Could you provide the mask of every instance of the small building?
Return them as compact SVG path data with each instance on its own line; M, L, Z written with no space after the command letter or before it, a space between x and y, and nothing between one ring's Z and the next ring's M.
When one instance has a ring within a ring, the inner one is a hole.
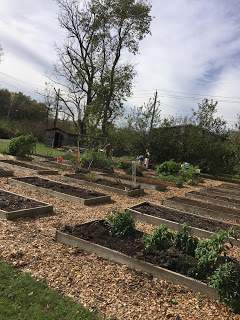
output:
M77 146L77 135L72 133L66 132L65 130L55 127L57 128L50 128L45 130L45 139L44 137L45 143L46 145L54 148L58 148L64 146Z

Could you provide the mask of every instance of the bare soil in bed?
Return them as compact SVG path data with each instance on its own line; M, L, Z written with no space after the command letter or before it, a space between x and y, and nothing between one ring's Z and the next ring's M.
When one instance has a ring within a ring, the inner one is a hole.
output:
M33 200L9 193L8 192L0 191L0 209L4 211L8 212L25 209L35 208L40 206L41 204L42 203Z
M84 199L88 199L98 197L105 196L105 194L100 193L91 191L91 190L81 188L59 183L54 181L52 181L38 177L25 177L21 178L18 178L17 180L34 185L40 187L52 190L70 195Z
M134 207L133 209L144 214L153 216L172 221L180 224L184 224L185 223L193 227L206 230L212 232L216 232L220 230L227 230L229 229L233 226L230 224L215 220L216 221L209 219L205 218L195 215L191 215L185 212L178 212L174 210L167 208L159 207L159 206L148 203ZM239 228L240 230L240 225Z
M191 275L190 274L196 264L196 259L190 256L185 255L178 250L172 247L166 251L151 252L146 252L144 249L143 237L144 233L137 231L131 236L125 238L116 237L111 234L111 228L107 221L103 220L98 220L85 224L73 226L66 226L62 230L63 232L74 236L103 246L112 249L141 260L144 260L158 266L187 275Z

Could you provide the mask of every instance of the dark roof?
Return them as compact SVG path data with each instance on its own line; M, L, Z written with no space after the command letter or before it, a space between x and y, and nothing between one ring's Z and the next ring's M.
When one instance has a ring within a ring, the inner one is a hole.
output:
M56 131L60 132L69 136L77 137L77 134L74 134L66 131L60 128L56 127L51 127L53 128L49 128L44 131L50 132L52 131L56 132Z

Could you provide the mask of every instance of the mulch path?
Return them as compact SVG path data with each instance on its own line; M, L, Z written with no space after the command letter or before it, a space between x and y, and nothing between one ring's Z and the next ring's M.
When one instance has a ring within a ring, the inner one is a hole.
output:
M7 221L0 221L0 257L24 271L29 272L38 278L45 279L50 286L73 298L90 309L99 311L111 319L128 320L135 320L140 319L147 320L178 319L201 320L205 319L212 320L220 319L229 320L240 320L240 316L232 314L227 308L217 302L205 299L184 288L156 279L149 275L138 272L132 271L125 266L116 264L79 250L55 242L55 231L66 224L71 225L78 224L92 220L104 218L113 207L122 208L135 205L143 201L159 203L167 197L178 196L184 196L185 192L200 189L196 187L179 189L173 188L164 193L147 190L145 196L137 199L111 194L114 204L108 204L92 207L74 204L51 196L51 192L47 195L37 191L28 191L21 187L7 185L7 178L0 178L0 188L18 193L44 202L51 203L55 208L56 213L54 216L35 219L24 219L13 222ZM152 230L152 226L138 223L137 228L148 233ZM220 185L218 181L206 181L205 186ZM239 248L234 248L232 252L236 257L240 258ZM62 180L57 176L52 176L51 179ZM101 192L101 190L94 187L94 191Z

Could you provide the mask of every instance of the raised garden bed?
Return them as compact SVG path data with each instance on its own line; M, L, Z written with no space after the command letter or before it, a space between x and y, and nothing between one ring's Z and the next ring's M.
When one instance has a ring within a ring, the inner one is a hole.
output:
M231 229L240 230L240 226L223 222L209 218L205 218L200 216L170 208L163 206L156 205L148 202L144 202L127 209L133 216L137 220L154 225L158 225L163 224L167 225L171 229L176 230L180 230L182 225L185 224L190 225L192 234L200 238L207 238L212 237L213 233L217 232L221 230L227 230ZM233 243L238 246L240 246L240 241L233 239Z
M56 161L50 161L46 160L41 162L45 165L44 166L57 169L64 170L72 171L73 169L73 165L72 165L65 163L60 163ZM39 161L38 163L40 163Z
M10 220L20 218L29 217L33 217L53 214L53 206L42 202L39 202L33 199L20 196L20 195L2 190L0 190L0 218Z
M233 219L235 222L240 223L240 210L224 207L223 207L219 205L209 203L181 197L174 197L163 201L163 204L169 207L199 215L212 217L214 219Z
M64 179L68 182L76 182L76 181L83 185L89 186L98 187L111 192L126 195L132 197L141 196L144 194L144 190L139 188L139 187L134 188L130 186L127 184L121 183L118 181L112 181L104 179L104 177L98 177L91 179L85 175L77 173L78 174L65 174Z
M111 202L111 197L107 195L89 190L77 187L47 179L43 179L39 177L23 177L21 178L9 179L9 183L15 185L19 185L27 188L31 190L33 189L49 194L54 195L61 198L65 200L72 201L83 204L88 205L98 204L102 203Z
M156 180L158 179L153 179L145 177L138 177L136 178L137 184L141 189L146 189L160 191L166 191L167 189L167 185L162 182L158 181ZM116 174L116 177L114 177L113 175L107 175L105 174L103 175L105 180L114 181L112 182L116 181L116 178L121 179L122 182L127 185L132 186L132 177L127 175L122 175Z
M226 194L220 191L215 191L210 188L205 188L200 190L199 189L198 193L204 195L208 195L209 197L213 197L220 200L228 201L232 201L240 204L240 196L234 195L232 195L228 193Z
M0 168L0 177L9 177L14 176L14 174L12 170L8 170Z
M162 251L157 254L149 254L144 251L143 237L143 233L136 231L133 235L123 239L113 236L110 231L110 226L106 221L100 220L94 221L72 227L67 226L60 231L56 231L56 240L61 243L82 249L112 261L126 265L130 268L135 270L152 274L155 277L180 285L184 286L213 298L217 298L217 294L215 290L204 283L196 280L187 276L180 258L184 259L185 255L176 250L170 249L167 251Z
M220 192L225 195L240 196L240 190L237 190L233 188L228 188L224 187L221 185L222 186L215 187L211 187L211 190L214 192Z
M208 179L227 182L238 184L240 184L240 178L237 178L233 176L229 175L225 174L227 175L216 176L208 174L201 173L201 177Z
M235 190L239 192L239 196L240 194L240 185L232 183L224 183L222 184L218 187L231 190Z
M7 159L9 160L2 160L1 159L0 164L5 164L13 166L21 167L36 171L37 171L38 174L43 175L54 175L59 173L55 170L51 170L47 168L42 167L31 163L21 162L22 161L13 160Z
M235 199L230 199L226 197L225 198L223 197L214 196L214 194L205 194L200 192L194 191L192 192L186 193L186 198L187 198L195 200L204 201L208 203L220 205L224 207L227 207L235 209L240 209L240 199L239 201L233 200Z

